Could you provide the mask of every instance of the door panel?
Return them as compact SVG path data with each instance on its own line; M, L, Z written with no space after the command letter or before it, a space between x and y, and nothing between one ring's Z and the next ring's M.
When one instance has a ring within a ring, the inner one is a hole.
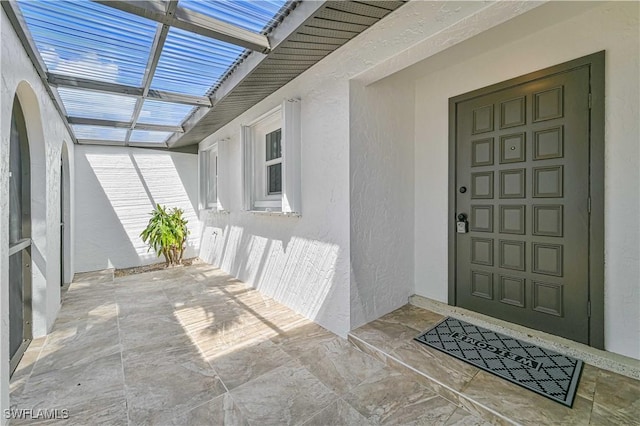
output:
M65 184L64 161L61 157L60 166L60 186L59 190L60 196L60 287L64 286L65 268L65 247L64 243L65 237L65 197L64 199Z
M24 297L23 290L24 280L22 262L22 251L21 251L9 257L9 265L10 287L9 295L10 331L10 358L13 358L17 353L24 340L24 310L22 309Z
M31 225L30 208L30 160L27 136L24 118L19 103L15 99L13 107L10 138L10 163L9 234L9 326L10 372L13 372L32 337L31 320L31 309L30 234Z
M456 214L464 213L469 219L469 233L456 233L456 305L472 310L585 343L589 342L589 323L587 307L589 296L589 67L584 67L545 77L468 100L456 103Z

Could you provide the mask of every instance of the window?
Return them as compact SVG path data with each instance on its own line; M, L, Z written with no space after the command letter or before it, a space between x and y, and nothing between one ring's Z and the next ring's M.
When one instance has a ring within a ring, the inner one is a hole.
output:
M243 144L244 188L244 210L259 211L267 211L300 214L300 126L299 122L300 108L300 101L295 99L284 101L281 106L265 114L249 125L243 126L242 133Z
M203 150L199 153L200 159L200 203L201 209L218 209L218 145L216 144Z
M282 163L281 140L281 128L265 135L265 142L266 158L265 163L266 169L267 195L282 194Z
M253 174L251 190L253 201L251 210L260 210L277 211L281 210L282 188L282 120L281 108L269 112L249 127L249 138L254 152L252 164Z

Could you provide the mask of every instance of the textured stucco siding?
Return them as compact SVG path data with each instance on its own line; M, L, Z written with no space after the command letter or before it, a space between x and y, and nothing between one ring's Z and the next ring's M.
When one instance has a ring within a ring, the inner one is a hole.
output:
M224 163L225 191L220 195L226 200L223 204L228 214L202 211L203 228L201 257L314 320L344 336L349 330L349 244L348 213L348 145L346 140L348 108L346 95L347 87L345 81L315 86L304 91L296 87L270 97L265 105L251 110L203 142L203 146L224 139L226 158L218 160ZM302 217L287 217L246 212L242 212L242 193L240 135L240 125L249 122L280 103L282 98L301 98L301 139Z
M272 95L203 141L200 148L222 141L228 154L221 160L223 167L221 180L227 194L223 204L228 213L201 212L203 227L201 258L211 262L344 337L353 326L374 319L406 303L409 295L413 293L413 165L411 159L413 148L413 102L410 98L412 88L396 81L369 91L356 81L351 98L351 82L364 72L374 69L420 41L460 22L491 5L479 2L412 2L400 8ZM302 216L298 218L270 216L241 212L242 187L241 182L240 125L249 123L276 106L285 98L300 98L302 107ZM353 177L367 195L387 197L374 208L371 200L363 198L350 184ZM524 2L514 2L501 17L516 15L533 6L523 7ZM395 173L380 164L388 156L393 157L389 169L402 168L401 174L384 179L383 173ZM399 152L388 145L387 136L392 133L398 134ZM371 108L370 101L380 102L380 106Z
M25 115L30 149L32 182L31 186L32 230L32 263L33 277L32 281L33 335L37 337L45 335L53 324L60 305L60 161L63 142L70 154L69 171L72 180L74 170L71 138L45 88L32 65L4 12L0 12L1 48L0 68L2 77L0 99L0 302L0 409L5 409L9 402L8 384L9 370L9 312L8 297L9 291L8 248L9 198L9 142L13 101L17 95ZM69 231L73 236L73 196L71 202ZM69 266L73 267L73 256L70 252ZM2 415L0 422L6 421Z
M197 256L199 249L200 226L197 211L197 156L193 154L178 153L147 149L104 146L77 146L75 151L76 175L75 189L76 197L76 229L79 236L75 242L77 272L98 270L108 268L124 268L162 262L164 258L159 259L140 238L140 234L144 229L156 204L183 209L190 233L185 258Z
M352 275L351 280L351 327L355 328L379 317L394 309L407 303L408 297L414 293L414 114L413 83L393 76L366 87L352 80L350 96L350 206Z

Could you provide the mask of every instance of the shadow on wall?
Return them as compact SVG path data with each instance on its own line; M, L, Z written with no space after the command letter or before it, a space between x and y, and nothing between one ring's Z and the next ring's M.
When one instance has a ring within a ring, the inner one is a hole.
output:
M336 321L333 312L340 312L348 318L349 314L348 290L340 300L333 300L336 289L336 268L340 250L339 245L287 234L288 238L279 238L277 234L283 234L268 226L231 224L231 215L218 213L204 212L202 219L201 249L199 257L218 267L305 316L333 329L328 322ZM265 223L272 222L265 218Z
M175 183L181 183L182 188L189 188L188 194L191 207L196 218L199 210L198 189L198 162L197 155L190 155L185 154L181 155L174 155L170 156L175 171L180 181ZM192 231L192 238L194 238L194 231ZM185 208L185 214L187 211Z
M148 252L148 247L139 236L148 223L151 212L157 203L171 207L178 207L184 210L191 234L187 244L186 257L196 256L199 248L199 222L194 206L197 202L197 156L181 161L182 177L171 156L185 156L190 154L179 154L130 148L108 147L81 147L76 159L77 250L77 271L89 271L113 267L124 268L159 262L154 252ZM185 182L192 182L191 189Z

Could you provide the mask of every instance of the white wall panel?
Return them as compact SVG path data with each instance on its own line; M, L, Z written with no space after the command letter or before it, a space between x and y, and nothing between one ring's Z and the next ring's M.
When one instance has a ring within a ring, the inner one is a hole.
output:
M20 100L25 117L30 148L32 180L31 190L32 224L32 249L33 337L45 336L51 328L60 306L60 160L63 142L68 146L70 156L69 171L71 178L74 172L73 155L73 144L65 126L46 90L23 48L6 15L2 9L0 26L2 43L0 62L1 78L0 105L0 345L0 410L7 408L9 403L9 359L9 334L8 291L9 273L8 268L9 178L9 140L13 101L16 94ZM71 233L73 235L73 197L70 201ZM73 265L73 252L68 262ZM7 422L2 415L0 423Z
M124 268L163 262L164 258L158 258L139 237L144 229L156 204L183 209L191 233L184 258L197 256L199 250L200 230L197 213L198 207L197 155L148 149L102 146L79 146L75 149L76 165L75 195L76 199L76 231L79 236L76 240L76 272L90 271L108 268Z

